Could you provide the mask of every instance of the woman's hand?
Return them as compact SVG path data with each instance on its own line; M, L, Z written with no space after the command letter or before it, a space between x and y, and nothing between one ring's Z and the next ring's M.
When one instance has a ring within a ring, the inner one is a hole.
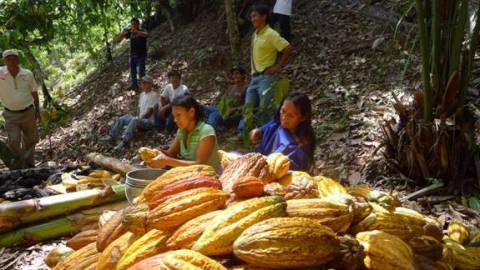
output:
M145 162L146 165L153 168L162 168L166 166L166 162L169 158L168 156L161 151L160 152L155 158L154 158L149 161Z
M249 134L250 141L254 144L256 144L260 142L262 136L260 128L256 128L252 130L251 130Z

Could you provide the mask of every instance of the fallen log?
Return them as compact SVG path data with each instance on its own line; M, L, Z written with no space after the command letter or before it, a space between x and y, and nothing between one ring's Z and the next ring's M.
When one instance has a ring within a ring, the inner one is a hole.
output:
M85 210L59 218L44 223L22 228L9 232L0 235L0 247L9 247L19 245L28 245L60 237L73 235L81 231L91 229L96 229L99 217L103 214L104 211L111 210L116 211L124 208L128 205L126 201L125 201L104 205L90 209Z
M90 153L86 156L89 161L102 168L110 170L121 174L124 176L130 171L138 169L138 168L134 166L129 163L121 161L115 158L105 156L99 153L93 152L94 153Z
M0 232L4 232L12 230L22 225L61 215L71 213L82 208L87 208L117 201L125 200L125 185L118 185L113 187L109 187L104 190L88 190L34 199L0 204Z

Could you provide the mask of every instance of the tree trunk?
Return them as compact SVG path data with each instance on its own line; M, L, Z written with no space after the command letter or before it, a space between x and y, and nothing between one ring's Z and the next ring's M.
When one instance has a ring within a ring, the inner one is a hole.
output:
M130 171L137 169L138 168L134 166L129 163L123 162L115 158L110 157L97 153L94 152L87 155L87 159L91 162L97 165L102 168L108 169L124 175Z
M40 82L42 91L42 93L44 97L43 107L47 107L48 104L54 104L53 100L45 83L45 78L44 73L39 63L29 48L26 44L23 44L25 49L24 50L24 54L30 64L32 68L32 71L36 80Z
M158 24L162 21L160 17L163 16L167 21L169 25L170 29L172 33L175 31L175 26L173 21L172 14L171 9L170 11L169 1L161 0L157 2L156 9L156 15L155 13L156 20L155 20Z
M112 52L110 43L108 39L108 34L107 29L104 29L104 35L105 47L106 59L108 62L112 62L113 60Z
M231 53L232 59L234 63L238 63L240 61L241 57L241 47L240 36L236 17L233 10L233 1L231 0L224 0L225 6L226 15L227 23Z

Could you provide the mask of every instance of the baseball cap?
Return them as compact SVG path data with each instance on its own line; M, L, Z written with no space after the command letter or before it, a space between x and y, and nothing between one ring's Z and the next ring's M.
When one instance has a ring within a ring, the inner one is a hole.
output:
M18 53L17 51L13 49L11 49L3 51L2 56L4 58L8 57L9 56L17 56L18 58Z

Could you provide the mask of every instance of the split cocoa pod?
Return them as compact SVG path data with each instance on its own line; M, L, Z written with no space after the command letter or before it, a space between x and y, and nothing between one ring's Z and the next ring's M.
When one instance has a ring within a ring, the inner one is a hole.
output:
M267 156L267 162L270 168L271 172L272 175L274 179L279 179L286 175L287 174L290 167L290 163L289 158L281 153L273 153Z

